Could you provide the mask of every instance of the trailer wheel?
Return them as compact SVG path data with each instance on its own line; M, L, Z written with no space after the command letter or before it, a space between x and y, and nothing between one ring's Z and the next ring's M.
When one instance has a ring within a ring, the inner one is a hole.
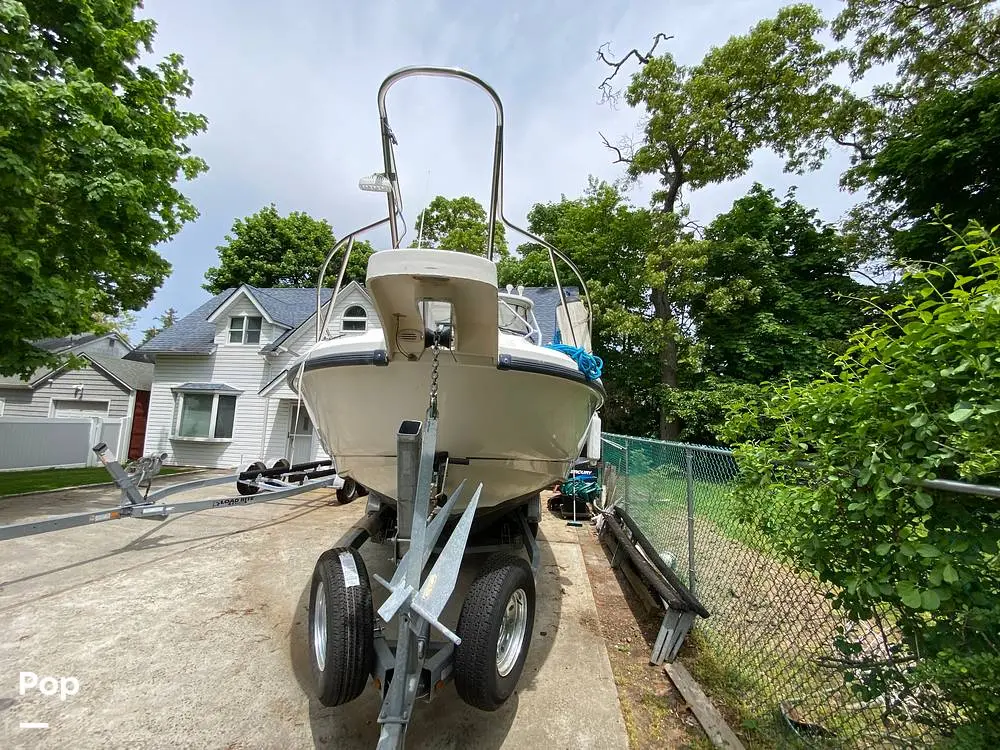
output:
M339 505L344 505L350 503L359 497L358 486L355 480L350 477L344 477L344 483L342 487L336 490L336 497Z
M239 494L245 496L256 494L259 490L258 486L252 483L238 480L236 484ZM261 461L256 461L249 466L246 471L248 472L255 471L262 471L267 469L266 464Z
M277 469L284 469L286 470L290 468L290 464L288 460L283 458L277 460L274 464L272 468Z
M374 664L374 615L371 589L365 564L357 550L349 547L339 547L324 552L317 561L312 578L309 608L309 639L312 671L320 702L326 706L338 706L353 700L363 692Z
M498 553L488 559L472 584L464 601L456 631L462 642L455 650L454 676L457 692L465 703L485 711L494 711L504 704L513 692L523 669L531 638L535 607L535 585L531 568L524 559L508 553Z

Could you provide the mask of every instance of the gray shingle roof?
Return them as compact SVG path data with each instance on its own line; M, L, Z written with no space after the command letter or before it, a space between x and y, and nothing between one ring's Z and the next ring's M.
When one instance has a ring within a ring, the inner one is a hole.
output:
M235 289L227 289L201 305L192 312L135 349L125 357L131 359L141 359L147 354L155 354L161 352L176 352L209 353L214 342L215 324L206 321L207 316L232 295Z
M265 309L270 317L283 325L293 328L299 325L315 312L316 306L316 293L314 288L264 288L248 287L258 301ZM324 288L322 298L324 304L332 294L332 290Z
M128 358L139 359L158 353L211 353L217 326L207 319L236 292L236 287L218 294L135 350ZM259 288L246 285L256 300L272 319L292 329L302 324L315 310L315 288ZM330 289L323 289L323 302L328 301L332 293ZM287 331L272 346L287 338Z
M205 392L216 393L239 394L244 392L223 383L208 383L188 382L172 388L175 392Z
M50 352L58 353L88 343L107 334L87 333L75 334L64 337L43 339L31 342L34 347Z
M541 335L541 339L539 343L543 345L552 343L556 326L556 310L560 303L558 291L555 287L524 287L523 294L533 302L535 315ZM579 294L578 288L563 286L563 290L569 300L577 299Z
M90 359L99 367L104 369L116 378L135 390L151 390L153 375L153 365L142 362L110 357L87 354L86 356Z
M84 353L82 356L92 361L98 370L102 369L127 386L136 390L150 390L153 376L153 366L144 362ZM40 368L26 381L14 376L6 377L0 377L0 388L15 388L28 389L37 386L39 380L56 371L48 368Z
M0 376L0 388L7 388L30 389L33 383L51 372L51 368L39 368L34 370L25 380L18 376Z
M108 335L107 333L98 334L89 332L61 337L35 340L31 342L32 346L57 355L70 355L76 350L91 342ZM35 370L25 379L18 376L0 376L0 387L6 388L30 389L37 386L38 382L53 373L59 366L54 367L42 367ZM65 360L66 356L59 358Z

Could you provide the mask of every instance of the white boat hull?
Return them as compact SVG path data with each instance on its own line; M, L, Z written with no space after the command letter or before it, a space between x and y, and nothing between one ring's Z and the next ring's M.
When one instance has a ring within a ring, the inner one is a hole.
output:
M484 509L531 495L565 478L585 447L592 417L604 400L600 381L585 381L572 359L558 352L525 342L517 337L501 336L500 365L459 363L447 349L440 352L439 371L437 451L447 452L450 458L468 460L468 464L449 464L445 492L451 494L462 480L467 480L464 494L455 510L460 512L478 483L484 484L479 505ZM396 494L396 435L403 420L425 421L431 382L432 351L427 350L419 361L398 360L379 364L367 363L379 359L381 338L370 335L325 343L309 354L302 370L302 397L327 452L335 461L339 474L352 477L369 489L393 499ZM292 388L298 388L298 367L291 374Z

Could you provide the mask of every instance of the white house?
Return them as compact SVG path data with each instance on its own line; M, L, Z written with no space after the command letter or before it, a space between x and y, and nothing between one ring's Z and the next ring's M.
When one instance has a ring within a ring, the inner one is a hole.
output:
M299 288L260 288L244 285L219 294L126 356L155 363L143 453L167 453L167 464L221 468L243 468L260 459L270 466L281 457L296 463L327 458L305 410L285 381L289 365L316 342L316 290ZM327 336L348 335L381 326L372 301L361 284L352 282L343 288L329 317ZM527 288L523 292L535 302L535 312L545 343L552 341L558 292L552 288ZM327 316L331 290L323 290L323 317ZM577 290L566 290L571 297Z
M72 355L85 360L88 366L78 369L71 369L64 364L53 368L39 368L25 378L14 376L0 377L0 416L35 417L85 416L124 417L129 415L131 386L120 383L117 362L133 348L125 338L116 333L100 334L89 333L32 342L33 346L65 359ZM126 368L143 368L139 363L123 362Z
M53 368L43 367L24 378L14 376L0 377L0 441L6 450L12 450L11 445L28 440L27 433L36 429L32 424L68 418L97 418L119 423L122 457L137 458L142 453L146 411L153 367L145 362L122 359L134 349L125 337L113 332L104 334L89 333L31 342L34 346L49 352L64 361ZM71 355L82 363L82 367L69 367ZM10 465L0 460L0 467L15 468L25 464Z

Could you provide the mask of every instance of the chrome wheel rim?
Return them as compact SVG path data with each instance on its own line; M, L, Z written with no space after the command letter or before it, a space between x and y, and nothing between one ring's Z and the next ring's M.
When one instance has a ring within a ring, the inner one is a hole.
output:
M520 655L524 641L527 626L528 612L527 595L523 589L517 589L512 594L507 603L501 624L497 647L496 663L498 672L501 677L506 677L513 669Z
M327 619L325 590L321 580L317 581L312 620L312 645L315 662L320 672L325 671L325 652L327 637Z

